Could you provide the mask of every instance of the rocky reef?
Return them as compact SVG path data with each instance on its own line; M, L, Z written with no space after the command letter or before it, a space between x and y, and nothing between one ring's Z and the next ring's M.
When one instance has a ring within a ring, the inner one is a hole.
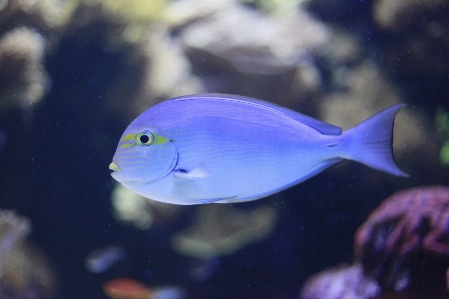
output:
M386 53L387 61L390 69L402 69L403 74L407 76L417 76L421 77L424 75L433 76L444 75L448 73L449 69L446 62L448 61L449 40L448 36L449 30L449 22L446 15L449 13L448 2L444 0L418 1L376 0L373 6L373 17L377 25L388 34L393 37L395 42L387 43Z
M43 98L50 88L50 78L45 69L45 57L55 46L59 37L70 17L71 5L67 2L49 0L35 1L28 1L6 0L0 6L0 111L10 111L10 107L18 106L23 109L29 109Z
M449 188L442 186L425 186L398 192L389 197L378 207L358 230L355 237L355 257L360 260L367 275L375 278L384 292L404 293L406 298L447 298L449 294L446 287L446 275L449 265L449 235L447 229L449 217L447 206L449 202Z
M309 279L302 291L301 299L319 298L403 298L407 299L442 298L449 298L449 285L447 285L447 274L449 270L449 238L447 229L448 215L449 188L445 186L424 186L397 192L385 199L379 207L375 209L365 222L359 227L355 235L354 264L324 271Z
M15 212L7 210L0 210L0 297L7 299L48 299L53 298L56 284L54 274L46 257L26 240L31 230L31 224L28 218L22 216L18 216Z

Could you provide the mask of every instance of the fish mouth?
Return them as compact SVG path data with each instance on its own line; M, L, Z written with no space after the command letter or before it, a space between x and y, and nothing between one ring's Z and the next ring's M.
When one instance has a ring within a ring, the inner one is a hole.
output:
M109 169L112 170L112 173L117 172L121 172L122 170L116 163L112 162L111 164L110 162Z
M109 169L112 170L110 174L115 180L119 182L123 182L122 176L123 178L123 173L122 169L115 163L113 162L109 164Z

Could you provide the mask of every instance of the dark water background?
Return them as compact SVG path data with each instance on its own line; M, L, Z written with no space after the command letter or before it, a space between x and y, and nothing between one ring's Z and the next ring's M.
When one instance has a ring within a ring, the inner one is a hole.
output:
M101 290L101 284L111 278L119 276L135 278L150 285L172 284L184 287L192 298L297 298L302 285L307 277L326 268L342 263L352 263L353 236L356 229L385 197L407 185L448 184L447 169L438 177L417 173L411 168L406 169L415 178L408 183L402 178L375 186L367 185L365 178L373 171L361 165L349 162L328 170L297 186L255 202L239 204L239 208L247 209L264 204L276 207L279 216L274 231L266 240L245 247L233 255L220 258L219 266L208 280L201 282L193 281L189 275L193 261L174 252L170 246L170 236L192 224L195 207L187 207L177 218L166 224L142 231L113 219L110 198L115 183L107 171L119 138L127 124L120 118L104 111L106 94L118 80L128 80L121 70L125 63L123 54L108 52L101 38L103 28L99 28L98 32L85 41L79 38L84 32L77 32L62 39L56 52L47 56L45 67L51 78L52 84L49 93L30 113L17 109L1 116L0 127L8 136L7 144L0 153L0 206L5 209L13 209L30 218L33 226L30 240L45 252L54 267L60 287L57 298L105 298ZM329 1L314 1L310 9L315 16L332 25L336 24L360 37L367 52L382 66L384 48L402 35L392 36L377 29L370 18L371 1L343 1L333 10L322 4ZM402 87L408 104L420 106L425 113L431 113L439 104L448 107L448 78L425 74L410 77L405 70L399 68L387 70L394 84ZM85 258L92 249L110 245L122 246L128 253L127 259L106 273L94 274L87 271L84 265Z

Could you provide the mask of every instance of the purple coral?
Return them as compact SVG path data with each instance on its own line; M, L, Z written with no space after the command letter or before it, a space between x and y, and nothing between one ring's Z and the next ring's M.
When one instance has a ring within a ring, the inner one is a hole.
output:
M449 188L441 186L426 186L407 190L396 193L389 197L378 207L358 230L355 239L355 254L362 264L366 274L375 278L384 291L400 292L405 293L407 298L447 298L448 294L445 286L445 273L449 265Z
M326 270L315 275L308 279L301 292L300 297L302 299L368 299L379 298L380 289L374 280L364 276L362 268L360 264L356 263L350 266L346 265L341 265L332 269Z

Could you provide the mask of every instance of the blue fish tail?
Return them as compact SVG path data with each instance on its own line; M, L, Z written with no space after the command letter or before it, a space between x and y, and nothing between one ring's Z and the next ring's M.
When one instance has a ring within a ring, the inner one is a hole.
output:
M348 159L356 161L375 169L380 170L398 176L408 177L409 175L402 171L396 164L394 160L392 144L394 120L399 110L406 104L396 104L372 116L353 128L343 133L345 139L348 144Z

